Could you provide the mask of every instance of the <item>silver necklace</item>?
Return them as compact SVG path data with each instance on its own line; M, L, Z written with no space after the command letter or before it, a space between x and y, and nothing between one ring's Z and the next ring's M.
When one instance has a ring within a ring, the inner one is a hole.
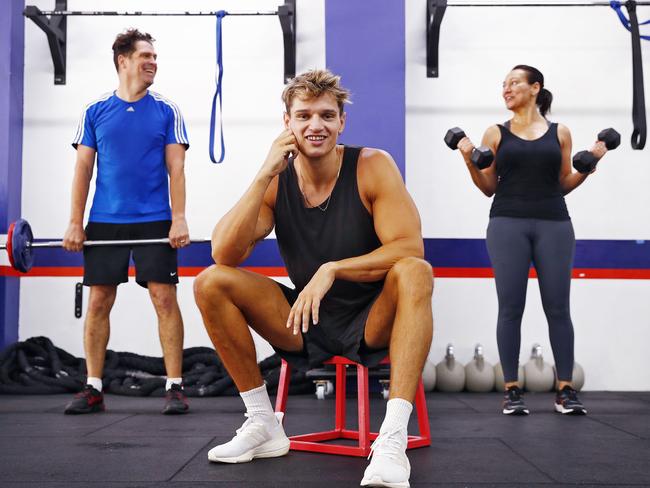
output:
M324 204L317 205L313 205L309 200L303 191L299 183L299 190L305 202L309 208L316 208L323 212L324 212L328 209L333 193L334 188L333 186L332 190L324 203ZM334 187L336 183L339 177L342 165L342 155L341 159L335 180ZM304 180L301 173L299 171L298 175L301 181L304 185Z

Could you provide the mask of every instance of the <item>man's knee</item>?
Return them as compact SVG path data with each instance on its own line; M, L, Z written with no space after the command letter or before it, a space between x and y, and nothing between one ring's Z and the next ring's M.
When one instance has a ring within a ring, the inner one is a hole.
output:
M115 297L116 290L111 287L98 286L91 289L86 315L95 318L106 318L109 316Z
M408 257L400 260L389 271L388 278L394 280L397 286L397 290L399 294L406 294L417 297L431 296L433 291L433 272L430 264L426 260L414 257Z
M148 285L150 296L156 312L160 315L168 315L173 312L177 306L176 295L176 289L175 285L159 283L153 283L151 281Z
M204 270L196 277L193 288L196 303L200 308L207 305L215 300L222 298L229 293L236 280L235 275L238 271L234 268L227 266L215 264Z

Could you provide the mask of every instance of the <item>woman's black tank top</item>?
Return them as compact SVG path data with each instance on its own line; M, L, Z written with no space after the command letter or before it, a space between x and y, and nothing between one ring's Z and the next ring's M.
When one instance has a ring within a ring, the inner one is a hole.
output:
M501 133L501 140L496 154L497 186L489 217L508 217L531 218L550 220L566 220L570 219L559 181L562 157L557 131L557 123L551 123L545 134L536 140L525 140L515 135L503 125L498 125Z

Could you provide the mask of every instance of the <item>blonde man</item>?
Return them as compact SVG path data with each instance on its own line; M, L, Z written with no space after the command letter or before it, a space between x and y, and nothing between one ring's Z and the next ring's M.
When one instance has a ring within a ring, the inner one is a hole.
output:
M284 456L290 447L279 414L275 416L256 361L255 349L248 324L271 344L277 352L294 367L308 369L337 354L372 367L391 351L391 390L385 419L373 447L373 458L364 475L361 486L409 486L410 466L406 456L407 426L418 381L432 339L432 269L424 259L419 214L390 155L378 149L348 147L336 143L345 126L344 104L349 101L349 92L340 86L339 77L326 70L313 70L294 78L283 91L285 130L275 140L262 167L240 200L217 224L212 235L212 255L216 264L201 273L195 283L195 296L211 340L239 390L246 406L248 419L230 442L214 447L207 456L214 462L245 462L257 457ZM274 227L280 251L295 289L291 289L261 275L236 268Z

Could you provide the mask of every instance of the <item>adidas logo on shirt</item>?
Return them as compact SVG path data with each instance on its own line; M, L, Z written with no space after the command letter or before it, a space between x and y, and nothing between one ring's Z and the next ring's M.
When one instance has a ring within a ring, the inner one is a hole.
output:
M131 106L130 106L125 110L128 112L133 112L135 111L133 107Z

